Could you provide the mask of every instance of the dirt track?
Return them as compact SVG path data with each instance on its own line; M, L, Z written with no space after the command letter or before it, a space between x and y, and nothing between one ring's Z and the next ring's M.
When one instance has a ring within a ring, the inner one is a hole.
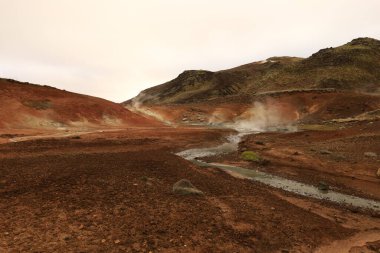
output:
M172 152L201 145L213 145L222 141L227 132L201 129L129 129L125 131L89 133L78 138L69 137L60 139L34 140L0 145L0 184L0 252L159 252L288 252L311 252L322 245L329 245L335 241L348 240L366 230L372 233L371 241L380 240L379 219L363 214L355 213L316 201L299 197L244 180L236 179L216 169L199 168L173 154ZM187 178L197 187L204 192L206 196L177 196L172 193L172 184L183 178ZM354 240L352 247L361 245L356 245Z

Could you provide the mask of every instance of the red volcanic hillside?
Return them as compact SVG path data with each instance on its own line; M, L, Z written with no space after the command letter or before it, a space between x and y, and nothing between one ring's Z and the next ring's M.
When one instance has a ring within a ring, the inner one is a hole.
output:
M132 112L120 105L106 100L94 97L73 93L47 86L43 86L20 82L8 79L0 79L0 98L1 102L0 113L0 128L41 128L94 127L143 126L157 126L157 122L145 118Z

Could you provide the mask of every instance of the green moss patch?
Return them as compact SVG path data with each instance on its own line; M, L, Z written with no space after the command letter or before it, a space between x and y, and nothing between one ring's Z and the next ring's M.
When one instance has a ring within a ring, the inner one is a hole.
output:
M259 162L261 160L260 156L256 153L252 151L245 151L241 154L241 158L244 160L249 161Z

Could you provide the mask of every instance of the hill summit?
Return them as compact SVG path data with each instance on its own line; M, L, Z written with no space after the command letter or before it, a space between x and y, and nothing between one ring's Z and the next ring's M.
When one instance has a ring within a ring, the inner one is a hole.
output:
M372 38L357 38L348 43L341 46L322 49L307 58L291 57L272 57L262 61L250 63L230 69L214 72L203 70L186 70L176 78L163 84L142 91L135 99L145 104L181 104L201 102L218 98L237 97L235 96L249 97L259 93L286 90L309 89L333 89L351 91L378 92L380 87L380 41ZM125 104L132 102L128 100Z

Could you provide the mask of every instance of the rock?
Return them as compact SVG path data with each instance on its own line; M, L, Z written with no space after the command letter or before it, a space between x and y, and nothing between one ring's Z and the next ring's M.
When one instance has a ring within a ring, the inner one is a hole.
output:
M141 251L141 245L140 244L136 242L137 243L133 243L132 248L137 251Z
M364 156L374 158L378 157L377 156L377 154L373 152L366 152L365 151Z
M379 179L380 177L380 168L378 169L376 174Z
M194 187L190 181L186 179L181 179L180 181L176 182L173 186L173 193L181 195L203 195L203 192Z
M260 145L265 145L264 142L260 141L256 141L255 144Z
M271 162L271 161L267 159L261 159L257 162L262 166L267 166L272 163Z
M329 186L326 182L320 181L318 184L318 189L321 191L327 191L329 190Z
M68 234L62 233L64 234L60 234L59 237L61 240L67 241L71 239L71 236Z
M338 159L343 160L346 158L343 154L335 154L334 158Z
M320 152L319 150L320 154L327 154L325 155L329 154L332 154L332 152L327 150L320 150Z

